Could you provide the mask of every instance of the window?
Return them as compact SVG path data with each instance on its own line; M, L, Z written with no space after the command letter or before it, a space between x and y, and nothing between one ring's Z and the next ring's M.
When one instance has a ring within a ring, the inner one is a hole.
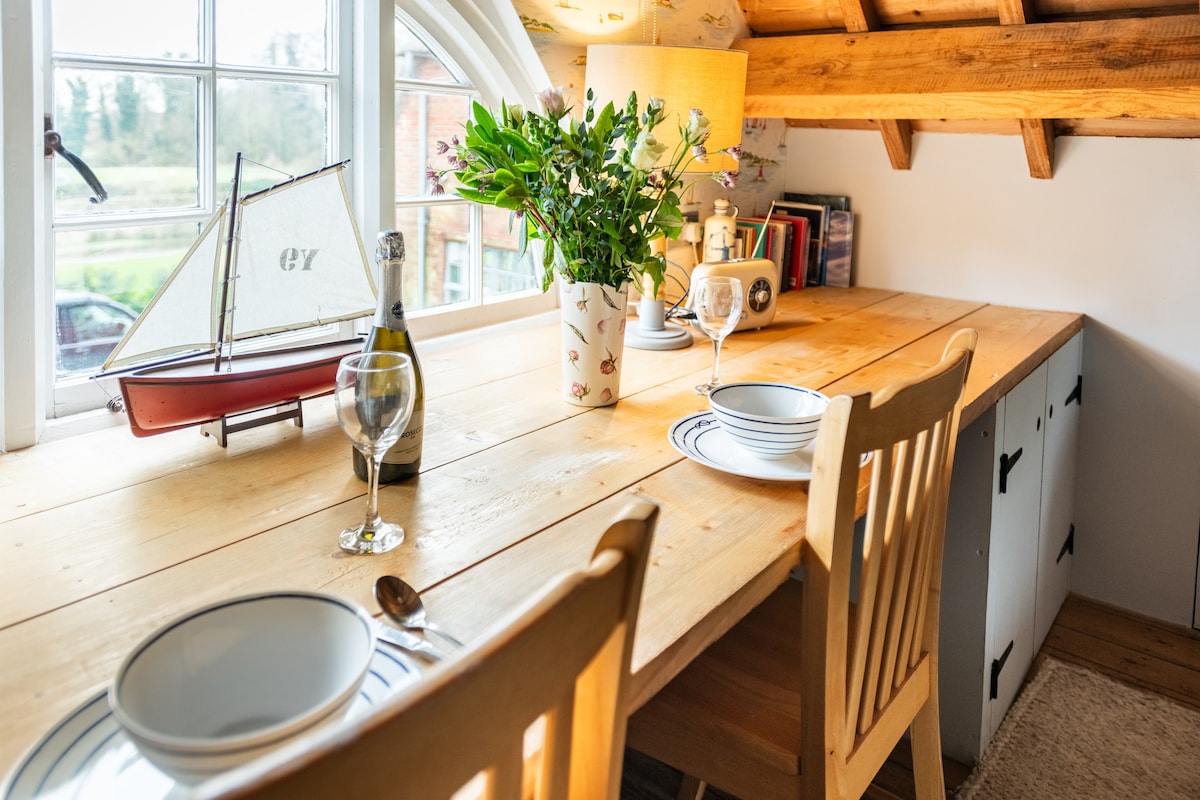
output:
M109 196L103 204L64 156L30 158L30 148L8 147L1 155L5 220L0 306L9 334L0 338L0 451L27 446L42 438L46 419L102 406L116 390L87 378L113 337L98 334L81 356L59 350L76 332L59 326L58 300L68 295L93 297L134 314L142 308L227 193L236 151L255 162L243 177L252 188L352 156L347 181L368 252L378 229L397 226L409 236L413 331L420 339L553 308L554 296L540 292L540 274L516 256L507 213L429 195L423 178L429 148L461 122L474 98L493 106L502 97L529 104L548 78L509 0L433 3L427 0L363 3L346 0L124 0L4 0L0 69L6 77L0 104L4 140L20 143L49 121L65 146L91 167Z
M66 148L85 160L108 193L104 203L93 202L93 191L64 157L56 159L53 181L53 267L56 292L89 292L140 312L192 243L202 225L227 196L237 151L244 154L243 188L248 192L317 168L337 158L343 77L339 64L340 0L256 0L252 4L219 0L123 0L117 14L113 4L82 0L51 0L50 28L52 48L52 120ZM88 359L56 359L55 405L58 415L100 401L95 385L86 379L97 367L94 351Z
M395 170L395 227L405 233L408 246L405 306L415 312L453 306L468 309L508 298L541 294L541 270L531 251L522 253L508 212L466 202L451 192L433 198L425 173L428 166L445 167L438 145L461 133L473 101L487 102L460 66L435 44L436 39L400 8L395 21L395 103L394 126Z

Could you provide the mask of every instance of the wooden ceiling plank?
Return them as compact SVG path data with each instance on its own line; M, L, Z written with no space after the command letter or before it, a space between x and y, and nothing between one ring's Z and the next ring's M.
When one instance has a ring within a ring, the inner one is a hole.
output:
M996 119L1147 117L1172 119L1200 117L1200 15L1110 20L772 37L737 40L733 47L749 51L745 112L748 116L829 119Z
M750 31L756 36L807 31L827 31L843 27L840 4L821 0L737 0ZM882 26L924 26L958 24L973 21L978 23L997 19L997 0L873 0ZM1094 18L1105 16L1144 16L1162 13L1163 9L1171 7L1184 8L1189 4L1173 0L1036 0L1037 10L1043 18L1085 15Z

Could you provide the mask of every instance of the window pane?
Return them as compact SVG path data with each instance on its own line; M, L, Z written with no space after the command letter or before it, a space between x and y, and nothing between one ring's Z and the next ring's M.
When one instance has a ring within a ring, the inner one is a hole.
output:
M404 232L407 248L404 282L404 302L411 310L427 309L470 299L462 295L462 288L470 285L470 272L466 246L470 210L467 202L458 203L397 208L395 229ZM448 270L455 270L448 280Z
M242 190L252 191L272 185L291 175L304 174L325 165L329 156L327 135L329 107L328 92L324 84L237 79L223 79L218 82L217 105L217 187L222 190L230 185L237 151L241 151L245 158L266 166L247 170Z
M199 81L195 77L160 75L128 71L71 69L55 70L55 125L67 149L85 160L110 195L102 206L89 203L90 188L66 160L58 157L55 167L55 214L60 215L165 208L193 208L198 206L197 96Z
M424 171L430 167L440 171L448 167L447 156L437 152L437 141L449 142L453 136L462 136L470 107L470 98L463 95L411 90L396 91L396 124L395 128L396 172L395 194L402 197L425 196L431 191ZM454 191L455 183L452 179L443 183L449 193Z
M166 59L194 62L198 60L199 46L199 0L123 0L119 3L94 0L52 0L52 33L56 53L71 53L129 58Z
M483 206L484 227L483 238L483 288L485 297L494 297L509 293L541 288L541 267L530 248L522 255L519 251L518 223L513 221L510 212L490 206Z
M250 2L227 0L218 0L216 7L216 54L218 63L263 67L285 67L319 71L327 69L328 53L327 0L254 0Z
M455 77L409 28L397 19L394 27L396 60L395 67L395 76L397 80L412 79L448 83L460 83Z
M198 224L180 224L57 233L55 237L58 320L56 370L59 377L74 372L93 371L101 365L124 331L116 332L130 316L141 311L176 265L198 234Z

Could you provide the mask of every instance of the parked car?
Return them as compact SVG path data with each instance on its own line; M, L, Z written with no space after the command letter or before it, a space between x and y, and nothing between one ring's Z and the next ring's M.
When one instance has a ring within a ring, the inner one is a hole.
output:
M132 309L103 295L82 291L56 290L57 326L57 370L59 374L81 372L98 369L138 316Z

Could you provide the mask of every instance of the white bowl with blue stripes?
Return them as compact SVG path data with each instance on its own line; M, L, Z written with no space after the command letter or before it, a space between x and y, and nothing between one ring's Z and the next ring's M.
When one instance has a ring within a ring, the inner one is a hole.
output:
M132 650L119 667L108 695L114 716L143 755L157 767L181 782L195 782L264 754L297 735L345 716L367 674L375 651L374 621L359 604L330 595L303 591L283 591L237 597L200 608L160 628Z
M787 384L766 382L740 382L719 385L709 392L710 407L714 417L728 437L747 451L760 458L776 460L785 458L813 442L817 435L822 417L829 403L827 396L812 389Z

